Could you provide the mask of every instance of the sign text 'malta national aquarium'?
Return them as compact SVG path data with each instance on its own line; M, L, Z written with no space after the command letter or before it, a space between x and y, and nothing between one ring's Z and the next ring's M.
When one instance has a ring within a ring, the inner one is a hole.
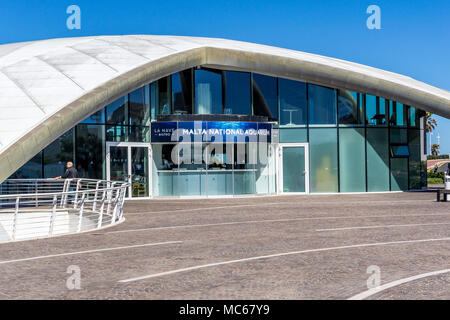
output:
M271 142L271 137L272 125L267 123L249 122L225 122L203 121L197 121L193 122L155 122L151 124L151 142L219 142L223 143L228 142Z

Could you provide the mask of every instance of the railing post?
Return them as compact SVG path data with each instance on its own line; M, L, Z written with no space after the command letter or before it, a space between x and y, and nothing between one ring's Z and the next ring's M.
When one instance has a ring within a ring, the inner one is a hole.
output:
M54 195L53 199L52 210L50 220L49 232L49 236L51 236L53 234L54 224L56 217L57 198L57 195Z
M123 213L123 209L125 198L126 188L129 188L127 187L122 189L121 190L121 196L119 206L120 210L119 211L118 220L120 221L122 219Z
M68 195L67 193L69 189L70 184L72 179L66 179L65 181L64 179L63 192L62 199L64 199L60 202L62 202L62 207L65 208L66 208Z
M101 198L101 203L99 215L97 226L97 228L100 228L102 225L103 219L104 205L106 198L107 191L105 190L103 193L102 200Z
M20 199L21 198L17 197L15 207L15 211L13 219L13 225L12 236L12 240L16 240L17 222L18 215L19 211L19 203Z
M81 232L82 220L84 208L85 199L86 195L87 194L83 193L81 202L79 212L79 220L78 225L77 232Z
M95 212L97 205L97 201L98 193L99 185L101 182L102 181L98 181L96 184L96 188L94 198L93 206L92 210Z
M76 192L74 202L74 209L78 208L77 207L78 195L79 187L81 183L81 179L77 180L75 180L76 182Z
M35 184L35 206L37 209L38 205L38 194L37 179L34 184Z
M121 193L121 189L117 189L116 196L115 196L113 201L114 201L113 215L111 220L111 224L114 224L117 216L117 211L118 207L119 199Z

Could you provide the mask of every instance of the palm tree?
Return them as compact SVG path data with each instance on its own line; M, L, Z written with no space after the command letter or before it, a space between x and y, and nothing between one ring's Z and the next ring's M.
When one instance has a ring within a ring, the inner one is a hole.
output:
M434 114L430 112L426 112L426 117L425 130L426 132L430 132L434 130L436 128L437 124L436 120L430 116L432 116Z
M438 144L432 144L431 148L431 152L433 156L435 156L439 155L439 153L440 145Z

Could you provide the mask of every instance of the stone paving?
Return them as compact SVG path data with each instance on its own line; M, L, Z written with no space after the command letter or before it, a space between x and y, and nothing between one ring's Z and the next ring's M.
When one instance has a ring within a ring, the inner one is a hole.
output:
M367 290L368 266L379 267L381 285L421 274L450 268L450 203L437 203L435 192L409 192L382 194L284 196L214 199L194 199L127 201L125 208L126 221L114 227L82 234L4 244L0 244L0 299L346 299ZM450 272L412 281L381 291L367 299L450 299ZM80 290L68 290L67 281L73 274L67 272L69 266L78 266L81 273ZM157 275L150 278L127 282L120 281L151 275Z

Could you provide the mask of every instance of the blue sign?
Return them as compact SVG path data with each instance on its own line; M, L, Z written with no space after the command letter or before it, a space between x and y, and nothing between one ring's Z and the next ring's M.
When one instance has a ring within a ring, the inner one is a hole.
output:
M196 142L200 143L205 142L217 142L221 143L230 142L271 142L271 137L272 125L267 123L245 122L221 122L199 121L193 122L153 122L151 125L151 142Z

